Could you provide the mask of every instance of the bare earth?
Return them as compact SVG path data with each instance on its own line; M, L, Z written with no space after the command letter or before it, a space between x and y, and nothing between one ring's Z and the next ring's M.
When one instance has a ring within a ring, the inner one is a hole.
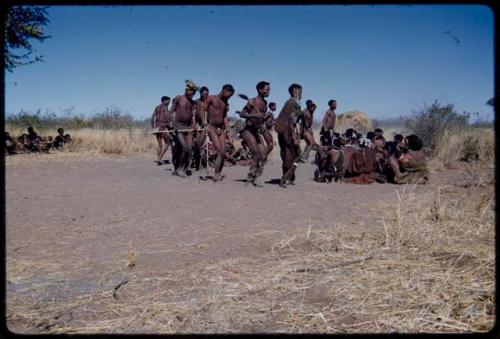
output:
M334 228L369 233L378 228L378 215L367 205L397 201L396 191L403 188L389 184L356 185L339 183L322 184L312 181L314 165L302 163L297 170L297 185L284 189L279 188L277 181L282 173L280 157L271 158L265 169L263 179L266 183L264 188L246 187L243 181L249 168L238 166L226 167L223 172L226 176L221 183L199 180L197 173L186 179L171 176L172 165L155 166L152 155L126 156L82 155L67 153L45 155L25 155L6 158L6 217L7 301L7 322L10 329L17 332L41 332L37 325L12 318L10 308L15 301L35 299L57 303L91 292L111 290L122 279L129 250L134 253L134 274L155 272L159 275L168 270L205 262L209 264L223 259L258 256L268 249L268 244L253 241L251 236L261 231L280 231ZM433 174L430 185L418 189L427 191L430 187L460 178L461 171L448 170Z

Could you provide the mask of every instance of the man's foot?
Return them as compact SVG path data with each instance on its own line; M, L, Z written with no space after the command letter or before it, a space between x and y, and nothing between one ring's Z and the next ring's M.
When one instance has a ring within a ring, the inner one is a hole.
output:
M406 176L407 178L408 173L406 172L404 172L396 174L394 178L394 182L398 184L403 184L406 182L403 180Z
M178 171L174 169L172 172L172 175L176 176L180 176L179 175Z
M185 171L183 170L181 170L177 172L177 176L181 177L182 178L186 178L187 176Z
M283 188L286 188L287 186L287 179L286 181L284 177L283 176L280 180L279 186Z
M221 175L219 174L221 173L216 173L212 178L213 181L216 182L221 181L222 179Z
M164 165L165 164L169 164L170 162L170 160L163 160Z
M248 185L253 183L254 179L254 177L249 175L250 176L247 176L245 183L245 187L249 186Z
M256 178L255 178L252 183L254 187L264 187L264 185Z
M186 176L191 176L192 175L192 171L189 169L188 169L184 172L188 175Z
M157 166L161 166L162 164L162 162L160 161L155 161L157 165Z
M292 180L287 180L286 183L286 185L295 185L294 181Z

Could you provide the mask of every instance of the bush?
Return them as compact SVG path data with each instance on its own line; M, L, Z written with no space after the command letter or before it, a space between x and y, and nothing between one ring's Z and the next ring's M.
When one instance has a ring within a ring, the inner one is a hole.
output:
M436 100L431 106L425 105L423 109L419 111L414 111L411 117L405 120L405 125L407 127L421 138L426 148L430 153L434 152L438 143L442 138L446 130L451 132L469 127L468 122L471 114L466 112L460 113L456 112L454 105L450 104L443 106Z

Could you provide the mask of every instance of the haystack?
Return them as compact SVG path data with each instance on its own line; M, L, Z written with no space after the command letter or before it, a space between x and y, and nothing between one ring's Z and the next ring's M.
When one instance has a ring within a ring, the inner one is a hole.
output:
M348 111L337 116L335 131L342 133L349 128L353 128L357 131L362 133L366 133L373 130L373 123L366 113L358 111Z

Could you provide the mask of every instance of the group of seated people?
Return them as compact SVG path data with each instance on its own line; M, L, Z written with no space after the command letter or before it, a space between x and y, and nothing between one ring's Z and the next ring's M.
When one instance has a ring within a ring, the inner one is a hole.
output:
M426 183L428 179L427 159L422 150L422 141L418 136L413 134L404 137L400 134L395 135L392 141L386 141L383 135L383 131L379 128L367 133L365 136L351 128L342 134L334 133L332 145L326 139L322 137L316 151L315 163L317 167L314 174L315 180L319 182L328 182L340 180L360 184L367 184L375 182L384 183L390 182L398 184L413 183Z
M9 133L5 131L5 140L4 142L5 148L4 155L11 155L21 153L47 152L51 149L62 149L67 144L71 143L71 136L68 134L64 134L64 130L62 127L57 129L57 136L54 138L51 136L44 137L37 134L32 126L27 127L28 133L21 134L16 140L11 137Z

